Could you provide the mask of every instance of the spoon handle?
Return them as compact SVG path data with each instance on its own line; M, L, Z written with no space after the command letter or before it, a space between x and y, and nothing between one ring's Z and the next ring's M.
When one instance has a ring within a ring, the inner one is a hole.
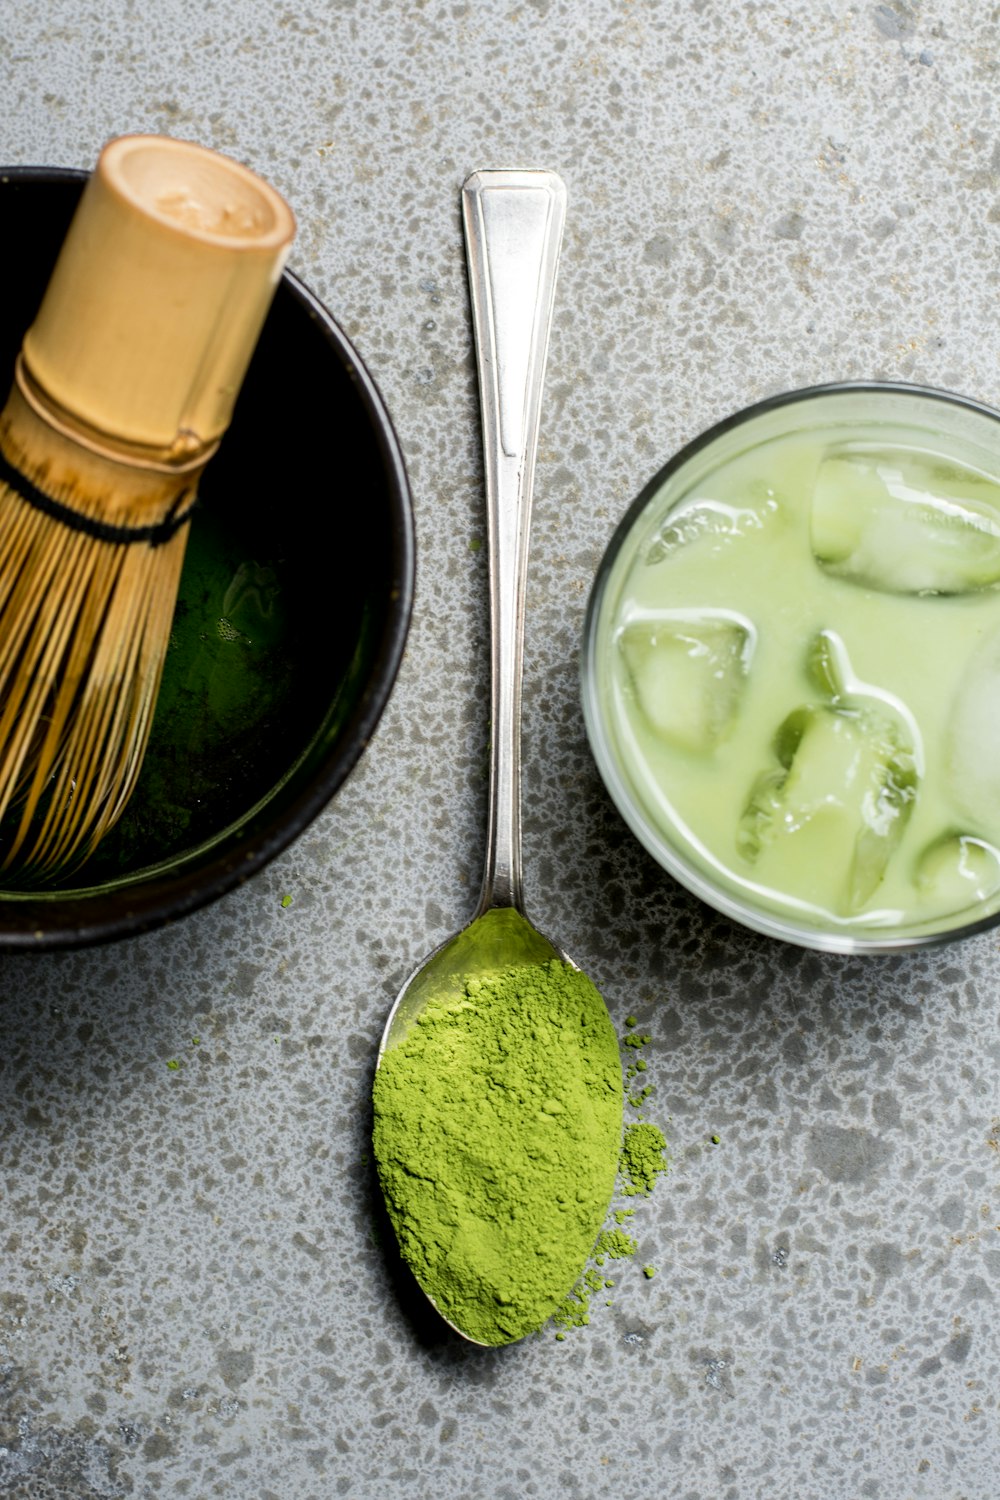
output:
M491 754L485 870L477 915L502 905L522 909L520 717L525 595L532 489L542 390L566 200L565 185L555 173L535 170L495 170L474 172L463 185L463 217L480 392L489 541L491 626Z

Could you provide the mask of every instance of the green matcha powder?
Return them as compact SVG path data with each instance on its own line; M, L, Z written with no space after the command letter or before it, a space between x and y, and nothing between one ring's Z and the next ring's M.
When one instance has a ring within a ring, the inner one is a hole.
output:
M469 979L460 993L432 1001L400 1043L386 1052L375 1077L373 1141L381 1185L403 1257L443 1316L474 1340L487 1345L505 1345L537 1329L559 1308L594 1248L614 1191L622 1141L622 1075L617 1039L598 991L583 973L555 959L543 964L513 967L492 977Z

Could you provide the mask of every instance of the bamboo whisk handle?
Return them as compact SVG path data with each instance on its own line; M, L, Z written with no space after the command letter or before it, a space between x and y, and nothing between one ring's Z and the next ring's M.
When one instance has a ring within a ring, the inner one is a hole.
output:
M214 446L225 430L295 232L292 210L272 187L243 166L205 147L160 136L134 135L114 139L104 149L87 184L34 324L24 338L22 357L29 384L65 426L77 427L103 448L137 450L156 462L186 462Z

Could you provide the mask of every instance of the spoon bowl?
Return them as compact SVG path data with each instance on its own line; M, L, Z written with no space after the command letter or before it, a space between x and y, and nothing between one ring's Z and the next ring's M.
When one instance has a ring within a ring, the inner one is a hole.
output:
M540 968L555 961L577 969L564 952L534 927L523 911L520 834L520 707L525 588L532 485L544 368L565 207L565 188L555 173L535 171L475 172L463 188L463 215L481 399L489 538L491 627L491 750L486 861L479 904L471 921L432 952L403 985L387 1019L378 1054L377 1070L392 1050L403 1045L434 1007L458 1006L477 985L518 969ZM591 985L582 1005L605 1058L614 1052L620 1141L622 1089L616 1042L608 1011ZM606 1180L583 1195L594 1204L603 1203L582 1259L559 1294L568 1296L601 1229L614 1187L618 1141L604 1155ZM447 1324L471 1343L485 1342L444 1312L413 1266L419 1283ZM550 1116L541 1130L547 1140L536 1154L545 1157L553 1131L573 1132L579 1122L553 1123ZM376 1138L376 1159L384 1187L387 1175ZM612 1114L605 1101L598 1113L605 1126ZM505 1287L496 1300L513 1300ZM542 1108L559 1108L549 1100Z

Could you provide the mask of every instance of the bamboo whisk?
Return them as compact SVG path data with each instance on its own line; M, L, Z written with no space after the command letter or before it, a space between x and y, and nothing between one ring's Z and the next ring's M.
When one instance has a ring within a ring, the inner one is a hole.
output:
M124 810L137 780L151 725L199 477L224 432L295 231L294 217L282 197L246 168L206 148L157 136L124 136L106 146L86 187L34 324L25 335L0 427L0 864L38 880L80 865Z

